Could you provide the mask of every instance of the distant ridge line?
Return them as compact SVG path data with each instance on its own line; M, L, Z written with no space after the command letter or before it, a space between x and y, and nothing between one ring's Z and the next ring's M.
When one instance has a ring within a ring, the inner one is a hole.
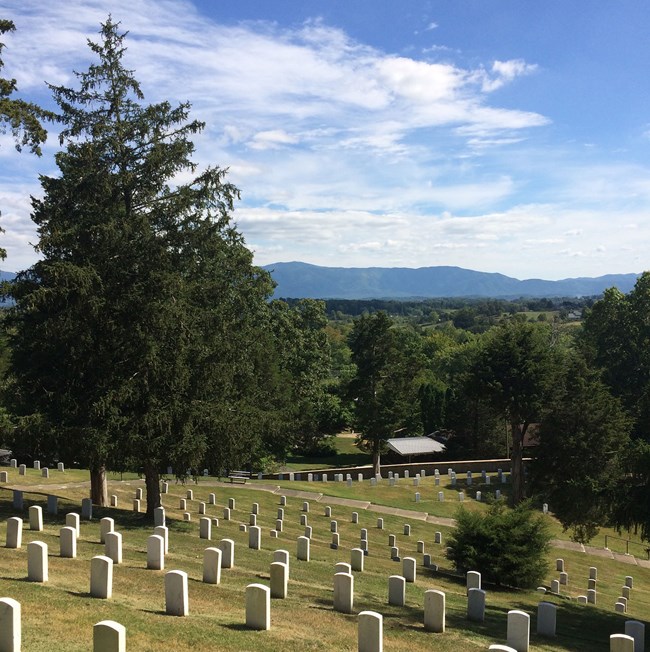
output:
M609 274L594 278L588 277L570 278L554 281L539 279L520 280L498 273L481 272L454 266L436 266L415 268L349 267L325 267L297 261L293 262L280 262L264 266L277 284L274 296L288 298L341 299L415 299L449 297L509 298L528 297L569 297L601 295L607 288L614 287L625 293L631 290L640 274Z

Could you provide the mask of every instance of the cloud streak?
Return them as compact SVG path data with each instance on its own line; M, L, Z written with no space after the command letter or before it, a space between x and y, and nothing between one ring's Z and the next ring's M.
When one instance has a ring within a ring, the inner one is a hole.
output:
M243 200L235 216L259 263L298 259L318 264L415 266L451 264L523 276L559 277L609 264L607 271L637 271L645 255L637 247L641 235L650 235L650 223L644 212L650 197L644 166L574 162L566 174L555 164L565 156L557 147L541 155L537 147L553 124L552 117L530 108L528 101L500 103L501 91L516 89L520 79L534 80L545 72L537 63L520 58L463 61L462 53L436 42L417 55L385 51L354 39L340 27L315 18L294 26L259 21L221 22L201 14L189 0L113 0L111 13L128 31L126 64L141 82L147 101L191 101L194 115L206 122L206 131L196 139L198 163L229 166L231 179L242 188ZM39 0L9 0L7 12L19 29L8 39L7 72L18 79L22 95L45 104L49 97L43 81L74 86L73 70L85 70L92 58L85 38L96 39L100 22L106 19L105 3L97 0L44 3ZM0 144L0 161L11 161L14 172L0 172L8 268L19 269L34 260L34 254L25 243L35 239L29 216L29 193L37 193L36 172L51 172L56 142L51 138L42 162L14 155L4 139ZM614 218L637 229L618 229L611 238L593 234L594 225L605 225ZM633 234L633 254L620 258L626 234ZM611 211L622 188L627 198L626 211ZM429 21L426 38L434 39L442 29ZM581 201L584 196L592 197L587 208Z

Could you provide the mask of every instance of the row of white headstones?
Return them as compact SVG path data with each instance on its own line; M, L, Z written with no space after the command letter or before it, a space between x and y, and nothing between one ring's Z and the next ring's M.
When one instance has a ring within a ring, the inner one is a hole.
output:
M270 625L270 597L285 598L287 593L289 553L279 549L270 568L271 586L249 585L246 592L246 623L253 629L268 629ZM122 535L114 530L114 519L104 517L100 522L100 541L106 545L106 556L95 556L91 561L91 596L99 598L110 598L112 594L112 565L122 561ZM334 610L346 613L352 613L354 597L354 579L351 570L362 571L364 556L367 552L367 530L362 528L361 539L366 547L351 549L351 564L337 563L334 578ZM222 539L219 548L207 548L204 555L203 582L219 584L221 568L231 568L234 564L234 540ZM155 509L155 528L147 543L147 568L164 570L164 555L169 549L164 507ZM187 574L182 571L169 571L165 578L167 614L186 615L189 611L187 592ZM440 591L425 591L424 625L427 630L442 632L445 628L445 594ZM508 641L517 652L527 651L530 633L530 615L513 609L508 616ZM481 574L471 570L467 575L468 619L479 621L484 620L486 591L481 590ZM389 577L389 603L403 606L405 602L405 582L416 580L416 560L406 556L403 561L403 576L394 575ZM28 580L40 582L47 581L47 544L35 541L28 544ZM76 540L79 535L79 514L69 513L66 517L66 526L60 530L61 557L76 557ZM366 611L360 622L360 641L379 641L377 646L358 648L372 650L381 649L381 615ZM540 635L555 636L556 606L543 601L538 607L537 630ZM22 519L14 517L7 522L7 547L21 547ZM297 537L297 559L309 561L310 531L308 536ZM42 531L42 510L40 506L30 506L30 529ZM249 548L261 549L261 528L251 525L249 532ZM629 620L625 628L631 630L632 638L643 641L645 635L636 631L644 624ZM211 539L209 518L201 518L200 537ZM278 516L283 519L287 498L281 495ZM250 524L259 513L259 503L253 503L250 516ZM390 535L391 557L396 559L395 535ZM309 503L303 501L301 523L305 524ZM194 499L192 490L188 490L186 499L181 499L181 503ZM235 501L231 498L228 503L228 512L235 509ZM564 573L563 560L557 560L557 569ZM209 504L216 504L215 494L209 494ZM331 507L326 506L324 515L331 518ZM629 589L632 585L632 579L629 575L625 581ZM358 522L358 513L352 512L352 522ZM404 525L404 534L410 535L410 525ZM336 521L331 521L330 528L336 534ZM137 489L135 501L141 499L141 489ZM199 511L205 514L205 504L200 502ZM595 569L591 569L589 578L595 580ZM436 532L436 542L441 543L441 534ZM644 649L637 644L633 649L637 652ZM378 519L378 527L383 528L383 519ZM423 542L418 542L418 550L423 551ZM84 513L89 517L86 498Z

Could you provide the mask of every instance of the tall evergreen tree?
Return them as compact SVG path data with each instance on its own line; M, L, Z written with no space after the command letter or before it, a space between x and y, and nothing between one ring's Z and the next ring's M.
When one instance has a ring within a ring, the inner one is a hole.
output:
M218 437L230 430L229 421L246 395L247 379L254 378L254 353L259 344L254 331L265 312L271 285L268 275L252 265L252 256L229 217L239 191L225 180L225 170L212 167L196 175L191 137L203 128L203 123L189 120L189 105L142 104L143 94L131 71L123 65L125 35L110 18L102 25L100 42L88 44L99 61L77 76L80 88L50 87L60 110L61 142L66 148L56 156L59 177L42 177L43 199L33 201L33 219L38 226L40 261L19 276L15 287L13 379L9 388L21 435L33 453L69 455L90 466L93 501L105 504L105 467L139 466L146 475L148 513L160 504L158 473L168 463L181 470L198 467ZM174 179L195 174L190 183L175 184Z
M419 336L404 329L395 328L391 319L383 311L370 315L363 315L355 321L349 339L352 360L356 367L356 372L349 385L349 394L355 405L355 425L358 429L360 442L372 452L374 473L380 473L381 454L385 446L385 441L399 433L420 433L421 425L417 393L423 362L421 355L421 342Z
M559 368L554 351L551 331L547 326L515 321L508 321L490 330L485 336L470 372L468 387L475 395L486 400L506 421L510 430L511 460L512 501L515 506L524 499L526 491L523 467L523 441L530 424L540 420Z

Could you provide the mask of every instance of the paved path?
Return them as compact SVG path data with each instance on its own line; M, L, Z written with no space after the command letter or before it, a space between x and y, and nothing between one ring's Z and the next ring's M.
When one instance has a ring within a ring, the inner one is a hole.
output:
M424 512L409 510L376 504L366 501L324 495L322 493L284 488L276 485L262 484L251 482L244 484L237 484L215 480L201 481L201 486L218 486L235 490L254 490L319 502L326 502L331 505L339 505L382 514L394 515L413 520L418 520L433 524L449 527L455 527L455 520L451 518L434 516ZM550 543L553 548L577 551L595 556L608 558L625 563L650 568L650 560L637 558L632 555L613 552L609 549L583 545L572 541L553 539ZM15 485L6 488L34 492L49 491L53 489L66 489L72 486L90 486L89 480L80 482L63 484ZM109 480L107 486L135 486L144 485L144 480L131 480L127 481Z

